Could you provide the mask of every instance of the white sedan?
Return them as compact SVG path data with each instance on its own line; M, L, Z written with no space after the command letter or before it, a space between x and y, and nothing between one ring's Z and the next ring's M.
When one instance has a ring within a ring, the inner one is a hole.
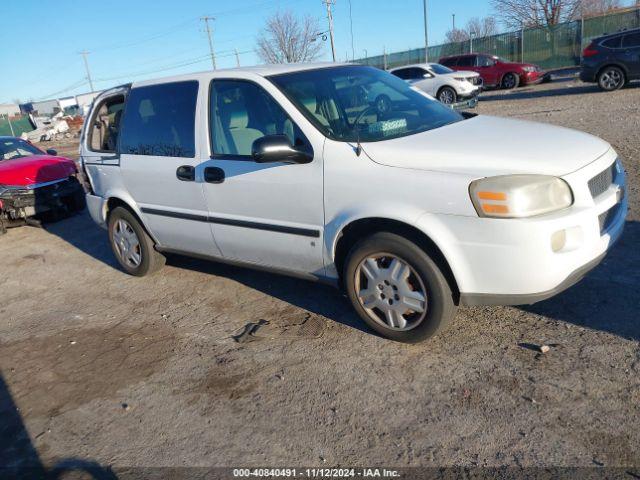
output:
M475 106L477 102L477 97L481 90L482 80L478 73L470 71L455 71L436 63L422 63L391 69L390 73L406 81L413 86L437 99L444 104L451 105L461 102L470 101L468 106Z

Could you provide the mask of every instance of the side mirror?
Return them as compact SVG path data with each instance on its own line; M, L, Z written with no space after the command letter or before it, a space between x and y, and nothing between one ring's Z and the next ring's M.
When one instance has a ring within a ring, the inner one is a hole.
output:
M296 163L309 163L313 160L313 156L307 152L302 151L295 148L287 136L283 134L275 134L262 137L255 140L252 145L252 156L255 162L260 163L273 163L277 162Z
M426 72L423 76L423 78L432 78L435 76L429 72Z
M54 149L47 149L46 152L49 155L53 156L57 156L57 151Z

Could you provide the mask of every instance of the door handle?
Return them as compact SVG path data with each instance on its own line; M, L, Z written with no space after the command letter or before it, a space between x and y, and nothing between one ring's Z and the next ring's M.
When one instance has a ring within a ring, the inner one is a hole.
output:
M204 178L205 182L210 183L219 184L224 182L225 178L225 172L221 168L217 167L207 167L204 171Z
M184 165L177 168L176 176L179 180L184 181L195 181L195 167L188 165Z

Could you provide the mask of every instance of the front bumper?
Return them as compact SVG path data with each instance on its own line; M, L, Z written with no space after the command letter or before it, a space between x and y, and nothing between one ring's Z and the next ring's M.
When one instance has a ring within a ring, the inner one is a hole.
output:
M549 298L574 284L599 263L623 232L628 205L624 190L625 181L624 172L618 172L614 182L602 193L592 198L587 182L614 163L616 153L612 151L584 168L563 177L571 186L574 193L574 204L566 210L547 215L525 219L496 219L453 216L437 219L431 215L421 218L420 222L440 221L449 234L445 243L438 243L450 264L460 292L460 302L465 305L507 305L530 304ZM554 252L552 245L552 236L563 230L566 241L563 247Z
M36 217L46 220L59 218L84 209L84 189L74 176L34 187L11 187L0 195L0 218L8 222L14 222L24 220L31 217Z
M533 85L541 83L545 80L546 73L541 71L536 71L532 72L526 72L520 76L520 85Z

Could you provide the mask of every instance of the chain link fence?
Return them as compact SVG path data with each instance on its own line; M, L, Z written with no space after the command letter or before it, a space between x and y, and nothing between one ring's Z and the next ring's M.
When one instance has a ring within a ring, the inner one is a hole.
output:
M429 61L436 61L443 56L471 53L486 53L502 57L510 61L532 63L548 70L575 66L579 65L582 51L592 39L607 33L614 33L621 30L640 27L640 9L634 7L605 15L586 18L560 24L551 27L526 29L460 42L443 44L429 47ZM358 60L355 62L382 68L392 68L403 65L424 62L424 47L405 51L369 57Z
M7 116L9 115L0 115L0 136L20 136L24 132L30 132L34 130L33 126L31 124L27 115Z

